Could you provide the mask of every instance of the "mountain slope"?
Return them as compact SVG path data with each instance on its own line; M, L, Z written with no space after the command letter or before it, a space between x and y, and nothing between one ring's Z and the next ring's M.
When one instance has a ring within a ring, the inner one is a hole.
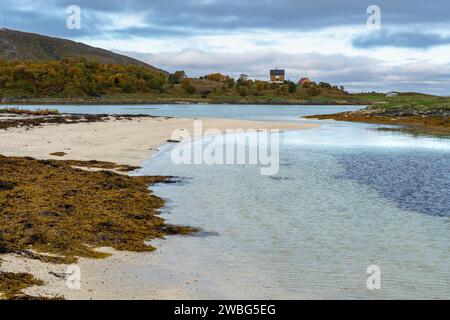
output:
M30 60L34 61L55 60L59 60L67 58L85 58L91 61L96 61L102 63L107 63L125 65L131 65L145 67L157 72L161 72L167 75L167 72L132 58L99 48L95 48L84 44L68 40L12 30L6 29L0 29L0 59L8 61L17 60Z

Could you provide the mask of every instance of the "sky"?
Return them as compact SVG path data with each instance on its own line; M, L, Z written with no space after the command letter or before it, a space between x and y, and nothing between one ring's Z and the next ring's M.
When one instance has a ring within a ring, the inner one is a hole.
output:
M219 72L235 77L245 74L254 79L268 79L269 69L277 68L286 70L287 78L296 82L303 77L345 86L350 92L371 91L416 91L450 96L450 0L419 1L413 0L187 0L1 0L0 5L1 26L6 28L70 39L128 55L168 71L185 70L189 76L196 77L210 73ZM67 20L74 22L72 12L67 9L71 4L80 7L80 29L67 28Z

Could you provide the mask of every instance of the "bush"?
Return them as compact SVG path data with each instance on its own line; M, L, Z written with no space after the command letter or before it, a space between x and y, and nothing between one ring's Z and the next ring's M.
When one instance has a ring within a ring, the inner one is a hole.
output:
M248 87L246 86L239 86L238 89L238 93L243 97L244 97L248 96L249 92L248 91Z
M294 82L290 81L288 81L288 92L291 94L295 93L297 90L297 86Z
M195 87L192 85L188 79L184 79L181 83L181 85L185 92L189 94L194 94L196 91Z

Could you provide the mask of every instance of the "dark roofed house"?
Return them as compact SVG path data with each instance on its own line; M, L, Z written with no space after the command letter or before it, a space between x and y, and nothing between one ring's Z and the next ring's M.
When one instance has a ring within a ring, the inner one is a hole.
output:
M247 81L248 79L248 75L246 74L241 74L239 78L239 80L243 81Z
M273 70L270 70L270 82L273 83L284 83L285 79L285 70L282 70L277 69Z

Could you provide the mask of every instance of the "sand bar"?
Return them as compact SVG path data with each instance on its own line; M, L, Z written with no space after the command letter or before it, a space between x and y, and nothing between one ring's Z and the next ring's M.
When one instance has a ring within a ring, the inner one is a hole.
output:
M0 154L7 156L27 156L40 159L91 160L106 161L129 165L138 166L153 152L160 146L166 143L171 137L173 132L178 129L185 129L192 133L194 128L194 119L172 118L140 118L129 120L112 120L104 122L70 124L66 125L46 125L29 129L23 128L11 128L7 130L0 130ZM297 130L318 127L314 124L296 123L266 122L248 121L221 119L200 119L203 123L204 130L217 129L223 132L227 129L259 130L264 129ZM68 154L63 158L49 155L56 152L64 152Z

